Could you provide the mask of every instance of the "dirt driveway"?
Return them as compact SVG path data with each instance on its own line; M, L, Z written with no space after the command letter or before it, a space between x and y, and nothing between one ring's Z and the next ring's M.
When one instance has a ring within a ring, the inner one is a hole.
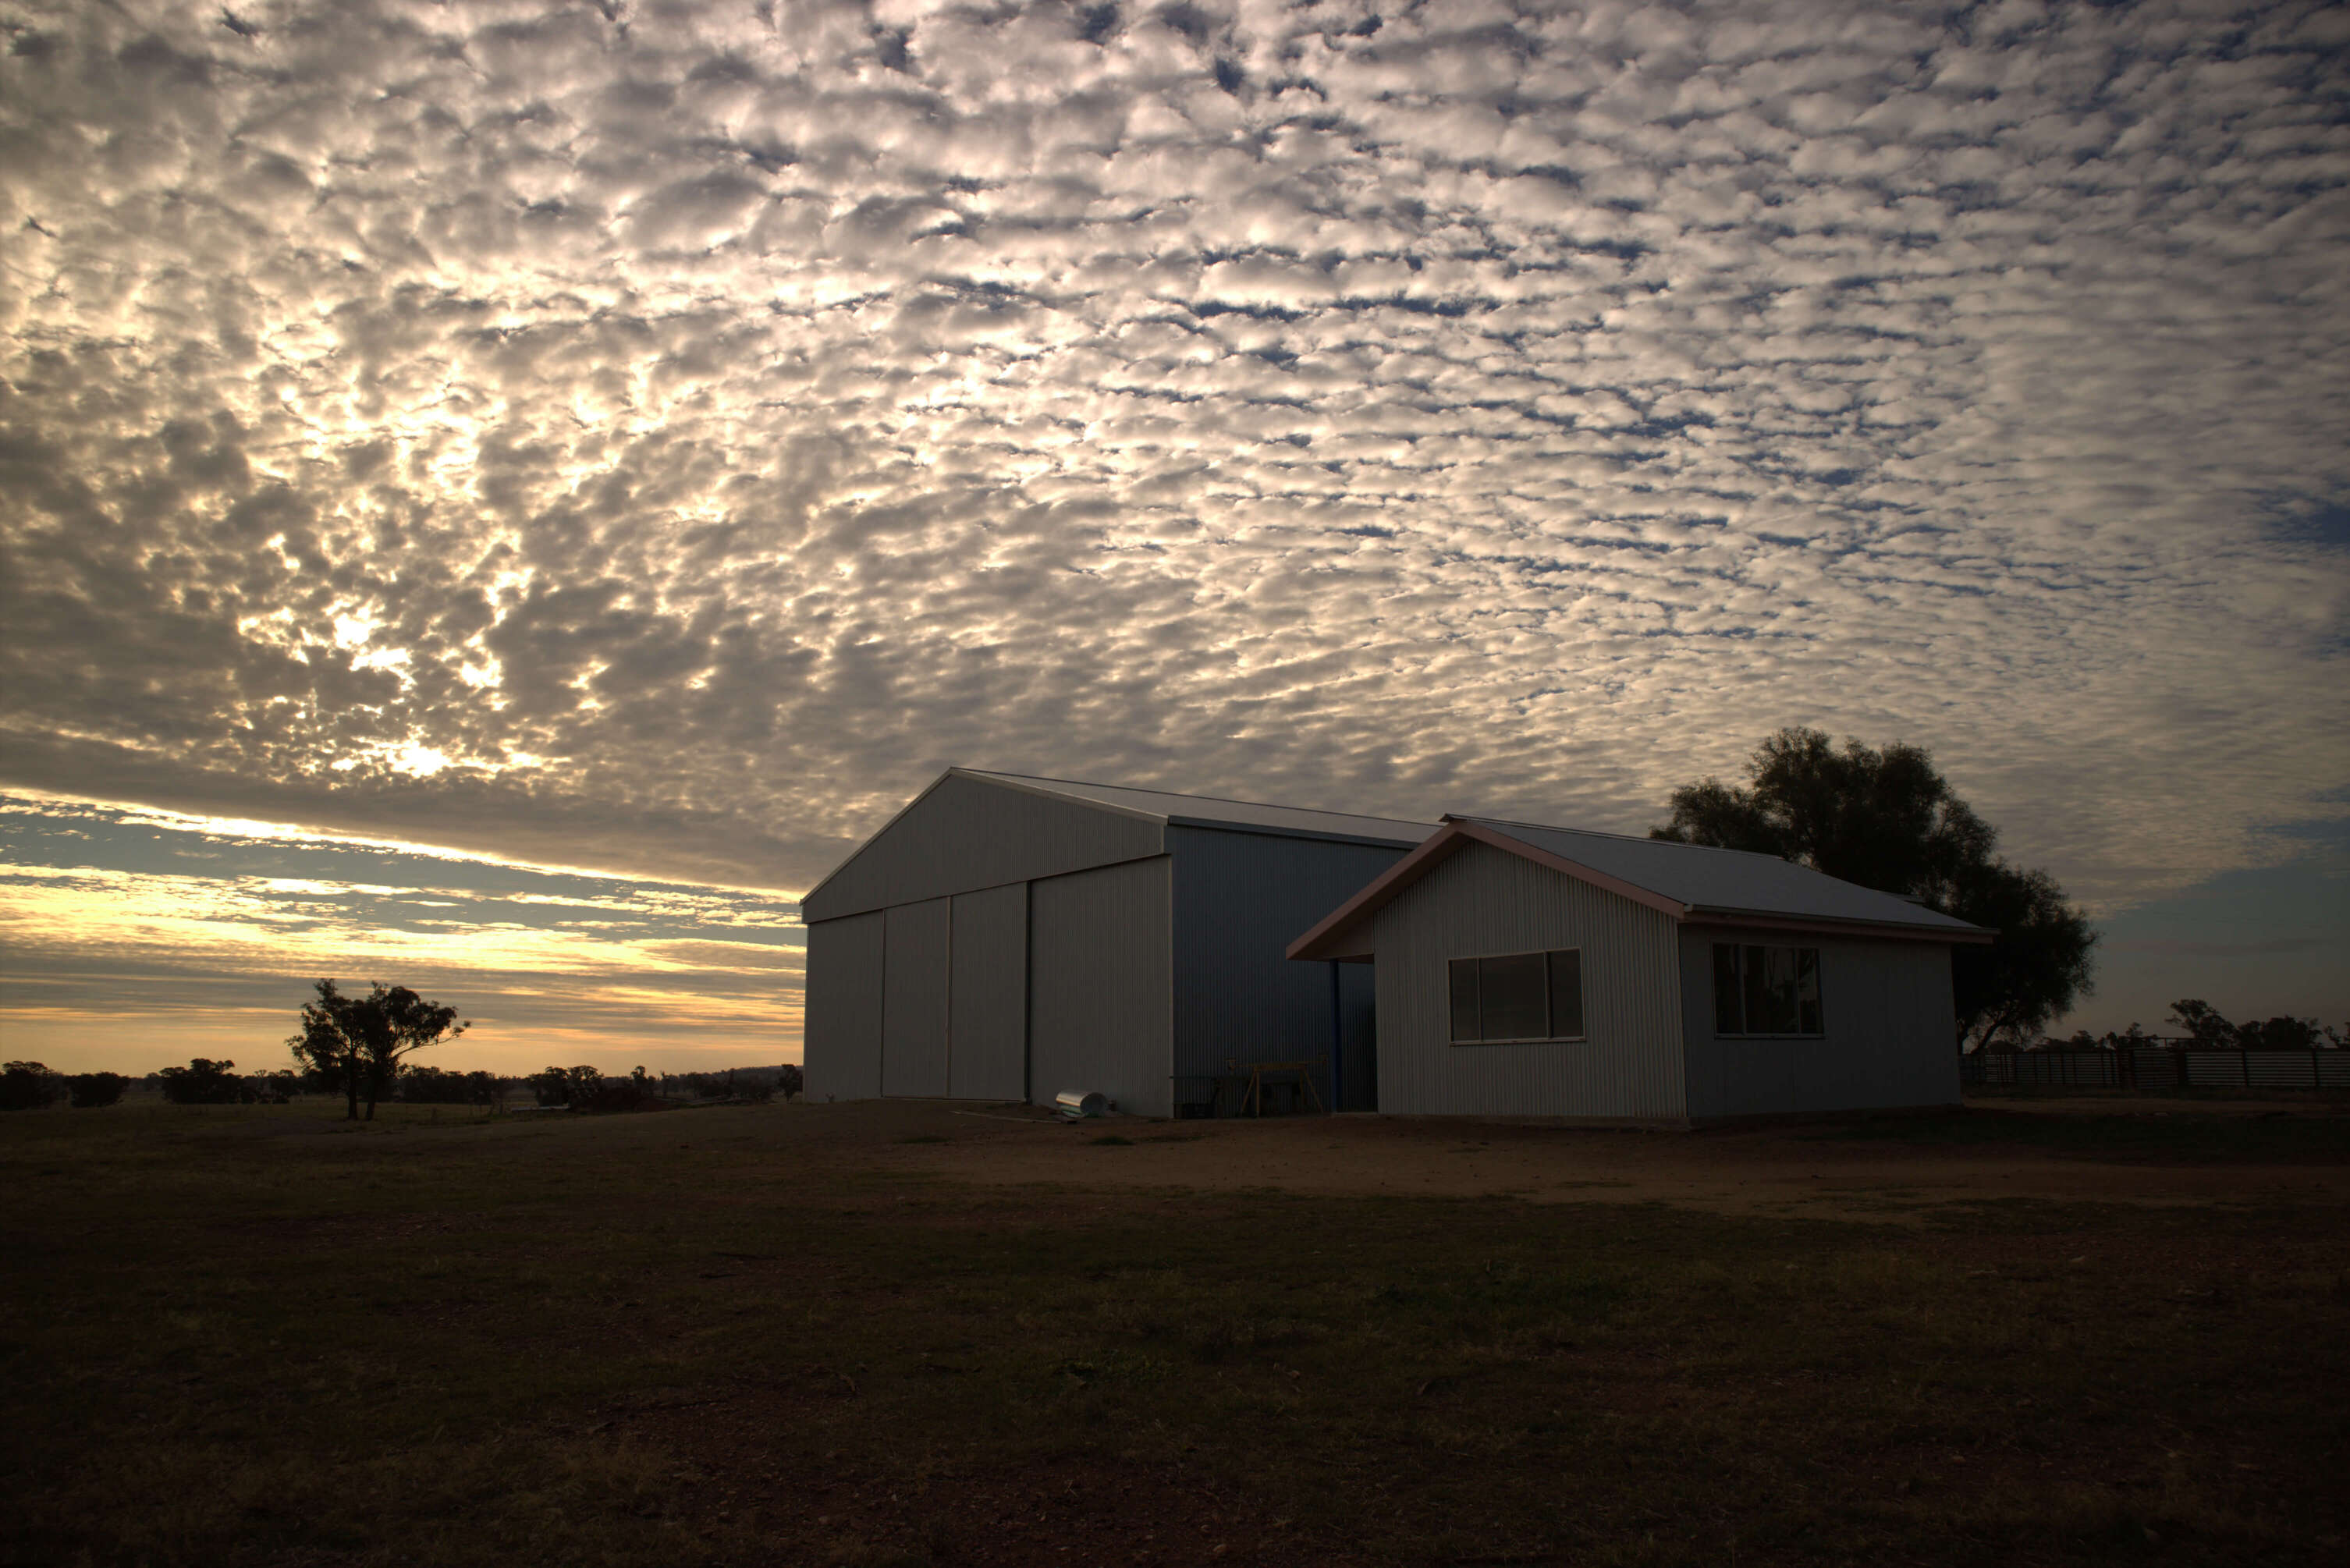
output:
M1069 1126L1021 1107L973 1108L908 1102L811 1106L801 1127L854 1137L880 1166L982 1185L1046 1184L1413 1197L1511 1197L1536 1202L1662 1202L1718 1211L1902 1220L1943 1204L2013 1199L2170 1205L2350 1204L2350 1158L2339 1154L2214 1160L2020 1146L2000 1118L2071 1114L2159 1118L2273 1116L2274 1107L2247 1105L2132 1106L2104 1100L2082 1106L1972 1107L1934 1140L1831 1124L1696 1134L1565 1128L1523 1122L1359 1116L1170 1123L1115 1118ZM2350 1140L2350 1117L2328 1117Z

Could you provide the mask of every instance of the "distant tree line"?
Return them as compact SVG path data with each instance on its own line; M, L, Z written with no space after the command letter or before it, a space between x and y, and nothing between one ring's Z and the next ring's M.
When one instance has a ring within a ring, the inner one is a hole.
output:
M233 1060L214 1061L198 1057L184 1067L166 1068L150 1075L166 1099L176 1104L286 1104L302 1087L301 1075L287 1069L237 1075Z
M525 1081L541 1107L588 1112L652 1111L682 1098L702 1101L765 1104L780 1092L788 1100L803 1091L803 1069L793 1064L773 1068L731 1069L722 1072L650 1075L639 1065L626 1076L608 1076L594 1066L548 1067Z
M494 1108L504 1104L510 1081L484 1070L465 1072L442 1069L427 1064L403 1066L397 1071L395 1081L400 1100L409 1104L463 1105Z
M64 1075L39 1062L18 1060L0 1064L0 1110L40 1109L66 1098L74 1108L99 1108L118 1103L132 1080L110 1071Z
M234 1104L285 1103L304 1087L300 1075L288 1071L239 1075L233 1061L197 1058L183 1067L166 1068L146 1075L145 1082L172 1104ZM0 1065L0 1109L33 1109L67 1100L74 1108L101 1108L118 1104L136 1080L110 1071L64 1075L37 1062L17 1061Z
M2130 1050L2180 1045L2207 1050L2293 1051L2350 1048L2350 1021L2338 1029L2311 1018L2281 1015L2260 1021L2233 1023L2201 999L2181 999L2171 1003L2167 1022L2186 1033L2168 1036L2151 1034L2134 1021L2126 1030L2096 1035L2081 1029L2066 1039L2043 1039L2036 1048L2043 1050Z
M482 1071L452 1071L419 1064L396 1066L388 1097L405 1104L503 1108L517 1090L528 1091L538 1105L598 1112L655 1109L681 1103L766 1103L775 1096L796 1097L802 1091L804 1074L796 1064L653 1076L640 1067L625 1076L608 1076L594 1066L553 1067L521 1079ZM168 1103L186 1105L265 1105L287 1103L299 1096L342 1096L348 1082L338 1071L310 1069L238 1073L234 1060L200 1058L146 1075L142 1082ZM112 1072L64 1075L36 1061L10 1061L0 1066L0 1110L34 1110L67 1102L78 1109L116 1106L140 1079Z
M503 1107L512 1081L485 1071L459 1072L411 1062L413 1053L463 1034L471 1026L452 1008L428 1000L408 988L373 983L366 994L346 993L334 979L320 979L298 1013L300 1029L286 1041L298 1068L239 1075L233 1061L201 1058L149 1075L148 1081L169 1102L190 1105L286 1103L298 1094L337 1094L345 1099L347 1120L373 1119L378 1103L395 1095L402 1103ZM649 1110L687 1101L765 1103L780 1093L789 1099L801 1094L805 1077L799 1065L651 1076L639 1065L625 1077L608 1077L595 1066L551 1067L521 1081L540 1106L585 1111ZM113 1073L61 1075L37 1062L16 1061L0 1065L0 1109L36 1109L68 1097L77 1107L104 1106L120 1102L132 1080Z

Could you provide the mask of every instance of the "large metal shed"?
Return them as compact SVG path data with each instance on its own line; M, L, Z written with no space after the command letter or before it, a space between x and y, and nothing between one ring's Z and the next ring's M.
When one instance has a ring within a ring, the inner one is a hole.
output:
M1048 1103L1064 1089L1099 1090L1128 1112L1164 1116L1211 1107L1228 1062L1315 1061L1318 1094L1331 1106L1371 1109L1375 1086L1370 978L1357 966L1297 964L1285 956L1289 940L1435 833L1436 826L955 768L942 774L803 898L801 918L808 927L805 1044L807 1093L819 1098L938 1097Z
M1960 1100L1950 960L1953 943L1989 941L1993 934L1892 895L1842 881L1771 856L1451 815L1442 828L1291 944L1296 959L1373 964L1379 1033L1377 1108L1388 1113L1532 1116L1681 1127L1778 1115L1952 1106Z

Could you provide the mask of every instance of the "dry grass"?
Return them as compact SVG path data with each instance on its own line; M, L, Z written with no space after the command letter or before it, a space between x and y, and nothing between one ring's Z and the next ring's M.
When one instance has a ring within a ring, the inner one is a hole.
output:
M0 1557L20 1563L2339 1563L2350 1547L2341 1472L2350 1451L2350 1244L2339 1206L2285 1202L2238 1135L2190 1133L2161 1158L2222 1159L2242 1178L2237 1204L2172 1208L1973 1199L1896 1226L1710 1213L1663 1205L969 1186L894 1158L899 1141L1024 1136L938 1111L782 1106L483 1125L397 1110L373 1129L340 1130L311 1106L39 1113L0 1119L7 1275L0 1425L8 1482ZM1086 1158L1130 1161L1140 1150L1070 1130ZM2085 1134L2063 1159L2147 1158Z

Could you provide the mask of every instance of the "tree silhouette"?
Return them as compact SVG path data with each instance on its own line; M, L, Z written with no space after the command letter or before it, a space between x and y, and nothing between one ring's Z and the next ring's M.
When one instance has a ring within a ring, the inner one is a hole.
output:
M300 1009L301 1029L286 1042L299 1064L338 1086L347 1099L347 1119L360 1119L359 1104L364 1097L367 1119L372 1120L379 1099L389 1090L404 1059L415 1052L463 1033L472 1025L457 1019L457 1009L428 1001L408 988L374 983L367 996L345 995L331 978L316 981L316 999Z
M251 1103L255 1094L246 1081L234 1072L234 1063L230 1059L213 1060L197 1056L183 1067L163 1068L153 1075L167 1100L174 1104L201 1105Z
M120 1100L131 1081L126 1076L108 1070L71 1075L68 1080L71 1106L77 1108L99 1108L114 1105Z
M2045 871L2015 867L1995 854L1998 833L1956 795L1923 748L1897 743L1879 751L1849 739L1839 750L1822 731L1789 727L1768 738L1752 757L1744 789L1709 779L1673 791L1671 821L1650 831L1655 838L1769 853L1864 886L1915 898L1925 906L1997 932L1991 944L1958 946L1952 955L1956 1032L1960 1048L1978 1048L1995 1040L2022 1044L2093 989L2095 931Z
M2341 1035L2313 1019L2284 1015L2235 1024L2201 999L2184 999L2173 1002L2168 1021L2189 1031L2195 1045L2209 1049L2276 1050L2310 1050L2340 1046Z
M15 1110L43 1108L58 1097L63 1077L41 1063L34 1061L9 1061L0 1067L0 1109Z

